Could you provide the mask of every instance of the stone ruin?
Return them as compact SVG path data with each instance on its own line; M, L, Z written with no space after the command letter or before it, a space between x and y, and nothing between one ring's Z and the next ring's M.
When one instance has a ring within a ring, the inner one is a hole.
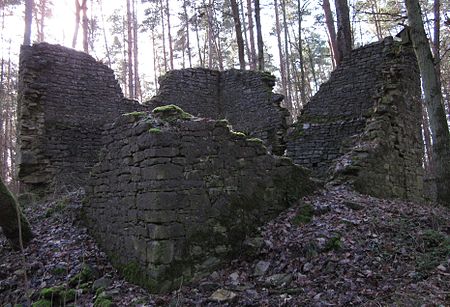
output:
M283 97L273 93L274 77L267 73L233 70L220 72L201 68L171 71L161 79L159 93L144 105L125 99L111 70L88 55L59 46L43 43L22 47L19 80L19 179L28 190L41 195L64 188L86 188L84 212L87 225L102 247L125 276L155 292L166 291L210 272L225 260L243 252L245 241L257 227L272 218L299 198L313 191L317 185L310 175L332 182L351 184L359 191L377 196L420 199L422 188L422 145L420 121L420 85L416 60L409 44L387 38L383 41L357 49L336 70L307 105L296 123L290 127L286 124L289 113L279 105Z

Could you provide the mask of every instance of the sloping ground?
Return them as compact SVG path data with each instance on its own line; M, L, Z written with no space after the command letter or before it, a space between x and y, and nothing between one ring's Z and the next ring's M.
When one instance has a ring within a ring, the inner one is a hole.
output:
M389 305L412 306L450 306L450 216L448 208L400 201L388 201L357 194L343 187L334 187L301 201L262 228L260 238L252 238L240 258L201 280L164 296L149 295L142 289L125 282L110 265L105 256L77 220L81 195L76 193L54 202L39 204L25 210L37 236L25 251L23 261L20 253L11 252L4 239L0 239L0 305L26 302L25 289L34 302L45 296L51 299L50 295L41 289L62 285L59 294L65 292L67 300L78 306L94 305L94 300L107 302L107 297L119 306L150 306L154 305L203 306L229 305L238 306L348 306L357 305L372 306ZM64 305L64 300L54 292L53 301ZM27 270L27 283L23 279L25 266ZM85 274L77 274L84 268ZM77 290L69 292L70 287Z

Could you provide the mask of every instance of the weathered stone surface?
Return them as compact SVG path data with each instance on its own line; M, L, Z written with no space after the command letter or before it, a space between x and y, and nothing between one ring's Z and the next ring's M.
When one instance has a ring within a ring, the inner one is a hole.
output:
M200 118L170 119L149 114L129 121L131 115L123 116L113 125L104 129L105 151L103 158L93 169L85 212L90 228L95 236L119 267L125 267L130 263L136 263L141 268L146 280L151 280L150 284L140 282L154 291L162 291L178 286L182 277L184 282L211 273L224 259L241 252L244 239L259 225L276 215L299 197L313 190L314 184L308 179L309 172L293 164L290 159L268 155L264 145L260 142L233 132L219 121ZM127 155L135 155L142 151L146 153L139 159L128 161ZM142 143L152 143L150 150L134 146ZM176 148L169 158L163 148ZM220 134L214 133L218 125L224 129ZM167 135L171 137L170 147L165 141ZM147 129L135 129L142 126ZM158 133L151 133L157 129Z
M285 148L285 142L284 138L287 128L288 111L280 106L283 97L272 92L275 82L275 77L266 72L231 70L221 72L202 68L174 70L160 78L160 87L157 95L146 103L153 107L172 104L180 106L185 111L197 116L215 119L227 119L236 131L241 131L251 136L262 139L266 144L269 150L279 155L283 155Z
M113 121L120 114L145 108L135 102L124 99L122 92L112 70L85 53L46 43L42 43L31 46L23 46L21 50L19 78L18 112L19 178L24 185L35 192L44 193L50 189L65 189L84 185L90 170L96 161L101 144L100 138L103 124Z
M422 148L420 92L420 82L416 59L411 45L394 41L391 37L384 40L353 50L350 58L345 59L342 63L332 74L329 81L322 85L319 91L304 108L297 124L288 135L287 155L297 163L312 169L316 176L342 182L350 182L358 191L380 197L396 197L420 200L422 193Z
M292 163L291 158L271 156L268 152L282 154L285 148L286 111L278 105L282 97L272 93L274 79L270 74L235 70L220 72L204 69L190 69L170 72L162 78L159 94L148 103L152 106L165 106L150 114L147 107L124 99L112 71L89 56L63 47L43 43L22 49L20 68L19 117L20 181L34 192L69 186L87 186L88 198L84 208L90 229L103 248L126 277L155 291L167 291L191 279L197 279L209 274L230 256L243 252L256 255L264 242L245 240L256 227L277 214L300 196L314 189L306 170ZM316 175L339 182L351 182L359 191L379 196L417 198L421 196L421 173L420 92L416 62L410 46L389 39L354 50L351 59L346 59L306 107L298 122L288 135L287 153L296 163L312 168ZM290 283L291 276L274 275L266 279L270 286ZM228 121L237 129L245 132L250 136L230 130ZM180 105L193 116L170 104ZM200 118L196 114L214 119Z

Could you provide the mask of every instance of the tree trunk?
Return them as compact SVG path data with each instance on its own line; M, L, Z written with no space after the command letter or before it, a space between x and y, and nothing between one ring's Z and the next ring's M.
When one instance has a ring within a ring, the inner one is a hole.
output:
M303 10L301 6L301 1L297 0L298 18L298 44L299 48L298 48L300 63L300 89L301 105L305 105L306 101L306 95L305 90L306 86L305 81L305 74L304 63L303 52L302 31L302 26Z
M24 36L23 45L29 46L31 43L31 28L32 24L33 8L33 0L26 0L25 3L25 25Z
M337 42L336 32L335 28L333 15L331 9L329 0L323 0L322 7L324 11L324 15L331 48L332 58L334 65L334 66L338 65L337 60L338 60L337 55L338 55Z
M30 226L27 220L20 210L19 206L15 199L5 185L2 178L0 178L0 226L2 229L11 246L15 250L19 250L30 242L33 236Z
M196 36L198 52L199 60L200 67L204 67L204 62L202 56L202 51L200 41L198 25L198 16L195 16L195 20L194 25Z
M349 9L348 5L347 0L335 0L336 11L337 19L337 29L338 27L337 36L338 62L340 63L344 57L351 55L352 45L351 30L349 14Z
M253 23L252 2L251 0L247 0L247 5L248 25L249 34L250 46L250 50L251 56L250 67L252 70L256 70L256 55L255 44L253 28L254 28Z
M167 60L166 48L165 33L165 28L164 13L164 9L162 0L159 1L160 7L161 20L162 32L162 44L163 50L164 68L164 73L168 71Z
M291 84L290 79L291 81L290 64L290 54L289 45L288 30L286 12L286 2L285 0L281 0L281 5L283 18L284 36L285 59L286 71L286 92L287 96L285 98L285 102L288 107L291 110L293 110L292 93Z
M75 26L73 38L72 43L72 48L75 48L76 46L78 34L79 26L80 22L80 18L81 8L80 4L78 0L75 0L75 10L76 8L75 15Z
M434 0L433 10L434 12L434 18L433 41L432 43L434 59L435 67L439 83L440 84L441 67L440 63L441 59L440 52L440 0Z
M136 0L133 0L132 4L132 8L133 32L133 41L134 73L134 97L137 99L141 100L142 98L141 91L139 74L138 45L138 24L137 15L136 4Z
M313 57L311 48L310 47L308 43L307 46L309 63L313 79L314 84L314 88L317 93L318 90L318 83L316 75L315 66Z
M282 93L286 98L287 96L287 83L285 67L285 62L282 45L281 34L281 29L279 17L278 2L277 0L274 0L275 16L275 25L277 40L280 64L280 71L281 79ZM290 108L289 104L287 108ZM290 111L292 111L291 108Z
M224 69L223 62L223 56L220 37L220 32L218 31L214 31L213 34L213 39L214 44L216 51L219 69L221 71L225 70ZM218 21L217 15L217 11L215 10L213 10L214 16L215 17L211 19L211 23L213 20ZM211 1L211 4L213 4L213 1ZM214 33L218 33L216 36ZM212 6L211 6L212 8L214 7Z
M189 65L190 69L192 66L192 57L190 43L190 38L189 21L189 17L187 11L187 6L188 4L186 0L184 0L183 3L183 7L186 23L186 46L188 55Z
M244 39L245 52L247 55L247 60L249 65L250 65L252 61L251 54L248 37L247 31L248 27L246 23L246 20L244 12L245 12L244 8L243 1L240 1L240 17L242 21L242 31L244 35L243 39Z
M155 89L155 93L158 89L158 85L157 68L157 58L155 34L153 27L151 30L152 45L153 57L153 71L155 72L154 75Z
M47 0L40 0L38 5L35 2L35 12L34 10L37 33L37 41L42 43L45 39L45 30L44 32L45 24L45 19L47 11ZM37 16L40 15L39 17Z
M212 4L212 1L210 0L208 6L204 5L206 6L206 12L208 25L207 30L208 50L208 68L212 68L213 59L212 55L213 51L213 44L212 25L210 8Z
M433 64L433 60L428 41L425 32L418 0L405 0L410 28L411 38L418 62L422 78L422 84L425 97L425 103L429 117L431 131L432 133L433 164L435 167L437 194L437 200L450 205L450 136L444 108L442 102L442 94L435 68Z
M422 126L424 138L425 150L425 173L429 175L429 177L433 177L434 175L434 169L432 165L433 158L432 157L432 149L431 138L429 122L428 115L425 107L422 107Z
M245 70L245 60L244 45L241 27L238 4L237 4L236 0L230 0L234 22L235 29L236 35L236 39L238 47L238 52L240 68L241 70Z
M260 5L259 0L255 0L254 5L255 3L255 18L257 33L258 56L258 70L262 71L265 69L264 60L264 49L262 35L261 23L260 14Z
M88 26L87 7L87 0L83 0L82 3L81 7L82 15L82 19L83 39L83 50L86 54L87 53L89 52L88 48L89 36L88 38L89 32Z
M171 30L170 15L169 0L166 0L166 11L167 21L168 33L169 47L169 51L170 69L173 70L174 68L174 59L173 48Z
M134 81L133 64L133 41L134 41L132 33L133 33L132 28L132 19L130 1L131 0L127 0L127 4L126 2L127 8L127 61L128 83L128 90L129 96L132 100L133 99L135 98L134 93L134 84L133 79Z
M379 0L371 0L370 3L371 10L372 10L371 14L373 17L373 24L374 22L377 38L379 41L383 40L384 36L382 32L382 30L379 18L378 19L379 11L377 4L377 1Z
M111 59L110 52L108 44L107 36L105 26L104 14L103 11L102 0L100 0L99 3L100 7L100 11L102 24L102 29L105 47L107 59L108 61L108 67L111 68L112 63Z

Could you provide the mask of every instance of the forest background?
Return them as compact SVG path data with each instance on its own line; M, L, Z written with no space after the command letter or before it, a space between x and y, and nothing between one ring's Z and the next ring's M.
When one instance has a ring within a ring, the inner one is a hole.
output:
M263 67L277 76L276 91L285 95L284 106L290 110L294 121L302 108L327 79L339 60L336 53L336 12L334 4L340 2L348 4L353 48L397 34L407 23L406 11L402 0L350 0L346 1L312 0L149 0L118 0L114 1L90 0L34 0L32 16L33 20L31 40L36 43L45 41L85 51L114 70L125 96L140 101L145 101L155 94L158 88L158 78L170 70L193 67L202 67L220 70L235 68L256 69ZM23 36L24 0L0 0L0 50L1 54L0 89L0 177L5 178L11 190L18 191L15 173L16 165L16 105L18 74L18 59ZM448 120L450 115L450 2L437 0L420 0L425 28L441 82L443 101ZM431 168L431 139L427 113L424 107L423 116L425 148L424 162L425 168ZM258 44L256 13L260 13L262 44ZM263 47L263 52L258 52L258 45ZM258 54L264 54L263 58L258 59ZM237 31L236 24L242 30Z

